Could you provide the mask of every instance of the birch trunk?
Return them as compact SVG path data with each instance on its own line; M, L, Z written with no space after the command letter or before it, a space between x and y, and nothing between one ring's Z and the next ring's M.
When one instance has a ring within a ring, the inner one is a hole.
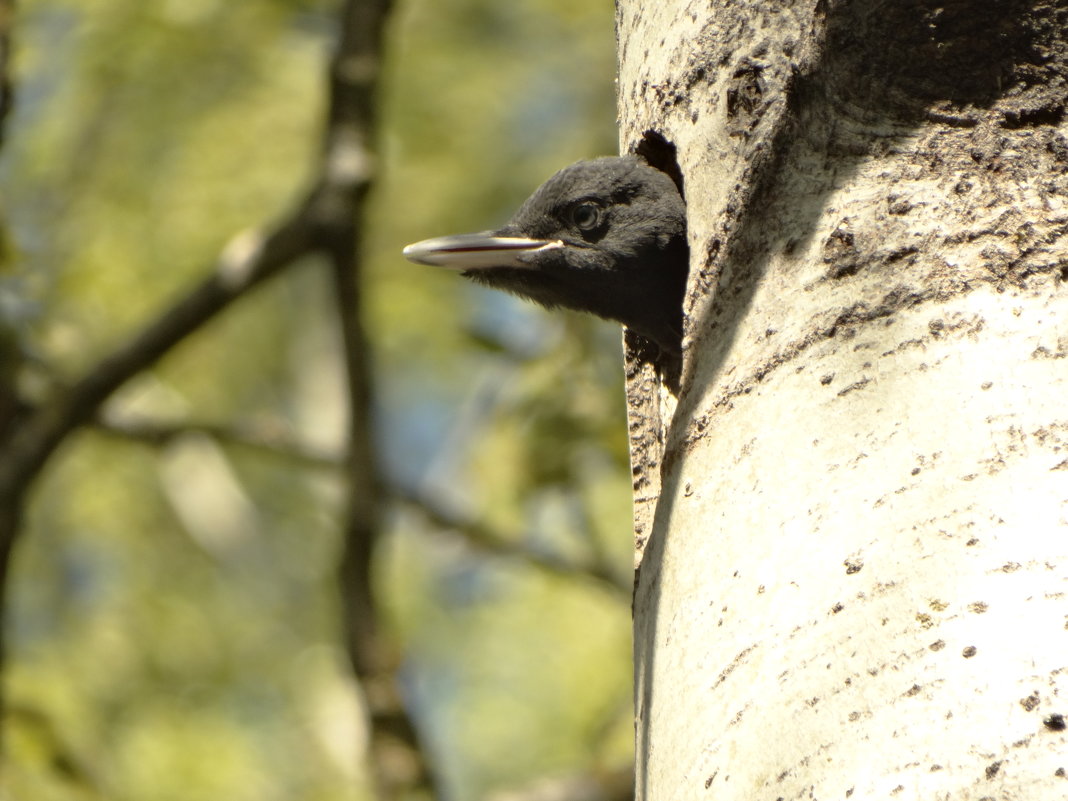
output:
M676 396L636 359L628 367L640 569L635 600L637 798L658 801L694 799L1058 799L1068 797L1068 162L1068 0L842 1L830 0L618 0L620 146L680 176L688 203L691 268L683 377Z

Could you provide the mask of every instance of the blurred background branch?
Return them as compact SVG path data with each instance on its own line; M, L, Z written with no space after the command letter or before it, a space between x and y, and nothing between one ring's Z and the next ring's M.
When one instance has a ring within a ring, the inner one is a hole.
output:
M2 146L6 132L7 121L14 103L12 79L10 75L12 43L12 29L14 25L14 0L0 0L0 146Z
M390 506L405 507L423 517L436 532L462 540L465 545L487 555L519 560L529 566L559 577L590 581L628 601L632 588L631 578L618 572L615 565L603 554L597 559L580 562L549 553L539 553L526 546L520 533L494 530L406 486L399 484L378 489ZM154 447L165 447L185 437L206 436L225 446L234 446L280 460L294 468L337 472L347 467L348 462L342 454L294 440L280 425L234 426L193 422L167 423L131 418L121 419L113 417L92 422L93 430Z

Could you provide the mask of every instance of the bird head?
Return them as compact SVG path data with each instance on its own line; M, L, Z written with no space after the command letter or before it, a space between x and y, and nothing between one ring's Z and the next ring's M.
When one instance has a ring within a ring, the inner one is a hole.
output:
M635 156L601 158L577 163L558 172L535 191L501 230L441 237L406 246L404 256L414 262L456 269L479 283L516 294L551 308L562 307L587 312L619 322L656 342L666 353L679 353L681 340L682 304L688 268L685 205L672 179Z

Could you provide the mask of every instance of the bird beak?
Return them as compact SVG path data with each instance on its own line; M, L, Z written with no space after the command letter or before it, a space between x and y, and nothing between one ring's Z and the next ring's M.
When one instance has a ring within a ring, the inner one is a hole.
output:
M403 249L403 255L409 260L416 263L460 270L485 269L499 267L527 266L523 257L536 252L563 247L561 240L543 240L497 235L492 232L455 235L428 239L409 245Z

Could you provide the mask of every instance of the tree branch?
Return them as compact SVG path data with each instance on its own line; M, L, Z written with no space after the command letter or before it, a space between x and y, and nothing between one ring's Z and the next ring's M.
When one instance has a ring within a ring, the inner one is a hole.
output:
M10 72L12 40L11 33L14 23L15 5L14 0L0 0L0 146L5 142L6 123L12 109L14 101L14 92Z
M55 449L72 430L93 418L106 399L132 377L149 367L172 348L253 287L318 248L314 203L307 203L265 238L246 232L231 242L211 275L127 342L105 357L71 385L29 415L3 449L4 458L0 465L0 499L19 497L33 480Z
M374 172L373 135L376 112L376 92L382 59L382 31L391 3L387 0L347 0L342 13L341 37L331 67L331 92L324 152L324 171L328 192L324 197L324 244L331 264L340 334L342 339L350 415L345 465L346 511L343 527L343 552L339 572L345 642L350 661L364 691L370 722L370 762L380 798L391 800L421 796L439 797L415 724L404 703L397 679L399 656L380 631L371 576L374 551L381 529L382 503L371 417L372 398L370 352L362 321L359 221Z
M395 498L419 511L431 525L442 530L455 532L466 542L476 549L502 557L518 559L532 566L554 575L593 581L617 595L629 599L632 590L631 581L615 574L607 564L599 560L589 563L578 563L547 553L537 553L521 545L517 538L506 537L473 520L460 519L436 503L413 492L394 487L392 493Z
M521 544L520 537L500 532L473 519L462 517L448 510L441 504L411 489L394 485L384 489L384 500L392 504L406 506L421 515L432 528L464 541L468 547L491 556L517 560L533 568L555 576L593 582L617 596L628 599L632 589L630 579L614 572L601 554L595 553L591 562L576 562L552 554L533 551ZM90 422L91 428L102 433L158 447L186 435L203 434L223 444L250 449L310 469L335 471L346 469L347 459L340 454L317 448L282 435L268 426L249 427L200 422L163 423L136 418L107 416Z
M94 431L158 448L185 436L198 434L206 436L222 444L248 449L291 463L297 467L335 472L343 467L344 459L342 455L332 450L315 447L279 433L278 429L269 425L244 426L192 421L173 423L165 423L137 418L108 415L94 420L89 424Z

